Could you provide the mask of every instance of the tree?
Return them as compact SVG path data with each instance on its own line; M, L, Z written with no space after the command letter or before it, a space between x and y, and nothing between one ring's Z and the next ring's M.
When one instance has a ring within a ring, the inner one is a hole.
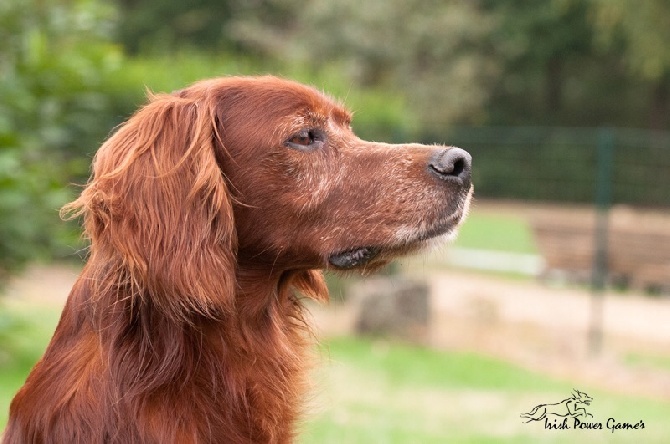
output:
M4 0L0 7L0 100L0 280L19 268L28 260L52 254L62 236L63 225L58 219L58 208L70 197L64 186L74 177L83 178L88 168L89 160L82 154L94 152L106 133L121 118L114 115L119 108L105 91L108 86L107 80L120 70L121 52L107 40L111 25L111 11L95 0Z
M226 41L226 24L231 15L231 1L217 0L193 0L189 1L175 0L116 0L122 18L118 25L118 38L128 52L135 54L141 51L154 50L173 50L180 47L189 46L203 50L210 50L220 48Z
M294 9L294 16L289 21L263 20L239 17L232 26L233 36L243 43L282 58L316 67L325 66L337 66L356 83L364 87L371 86L403 91L426 127L440 128L452 124L474 124L482 122L486 115L484 111L491 89L487 86L499 73L498 59L492 50L489 37L496 23L493 17L483 12L477 2L404 0L372 0L364 2L349 0L334 2L327 0L315 0ZM268 0L264 2L286 7L291 2L284 0Z
M484 3L486 10L497 18L497 25L492 36L504 65L501 75L495 84L494 103L497 123L547 123L565 118L565 109L571 105L565 101L565 86L575 65L583 69L591 52L591 29L588 22L587 5L584 0L554 0L547 2L528 2L521 0L491 0Z
M648 126L654 129L666 129L670 124L670 52L667 47L670 40L670 4L665 0L646 0L642 2L633 2L625 0L593 0L594 27L597 32L597 42L602 50L617 54L634 81L646 85L648 98Z
M371 0L367 2L314 0L307 3L294 0L258 0L251 7L236 10L227 26L230 36L239 45L264 55L313 67L339 70L358 85L380 87L404 94L419 119L421 130L430 132L455 125L641 126L662 129L670 126L670 56L664 45L670 38L670 4L663 0L632 2L625 0L553 0L537 3L518 0L430 1Z

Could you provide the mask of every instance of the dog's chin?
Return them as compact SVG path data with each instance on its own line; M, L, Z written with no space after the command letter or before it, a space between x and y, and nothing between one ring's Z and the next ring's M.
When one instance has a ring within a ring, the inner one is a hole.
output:
M396 257L419 252L423 250L435 249L454 240L457 236L459 227L466 215L466 211L455 214L440 225L426 229L414 229L402 228L397 231L396 236L384 245L374 245L358 246L331 254L327 259L330 266L340 270L346 270L363 269L368 270L380 268Z

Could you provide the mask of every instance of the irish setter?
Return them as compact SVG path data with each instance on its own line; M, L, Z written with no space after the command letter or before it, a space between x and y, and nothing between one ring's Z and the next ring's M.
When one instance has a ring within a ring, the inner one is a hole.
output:
M70 295L50 345L11 404L4 443L291 443L305 385L310 340L298 295L327 301L327 290L320 270L375 269L397 256L419 250L437 237L452 235L466 213L472 191L469 154L459 148L413 144L395 145L362 141L350 130L351 113L311 87L273 77L235 77L205 80L172 94L155 95L104 143L94 159L91 179L79 198L63 209L70 216L82 215L91 246L89 259Z

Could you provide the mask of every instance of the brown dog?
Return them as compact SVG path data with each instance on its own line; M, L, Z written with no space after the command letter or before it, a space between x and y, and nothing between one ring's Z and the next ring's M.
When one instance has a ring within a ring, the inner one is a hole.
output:
M305 379L305 350L309 343L295 289L317 300L328 299L320 269L373 269L397 256L418 250L438 236L453 234L466 212L471 193L470 156L462 149L440 146L392 145L362 141L351 132L349 112L312 88L273 77L254 78L222 78L203 81L171 95L156 95L103 144L94 160L92 177L82 195L65 210L83 216L91 245L89 260L73 289L49 348L13 401L4 443L281 443L291 441Z

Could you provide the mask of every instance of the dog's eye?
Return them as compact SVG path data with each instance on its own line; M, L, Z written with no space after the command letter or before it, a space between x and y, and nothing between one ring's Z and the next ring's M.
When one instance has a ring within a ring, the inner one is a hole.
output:
M292 148L304 151L309 151L317 149L321 147L325 138L324 134L318 130L304 130L292 136L287 140L286 145Z
M290 143L298 145L307 146L314 142L314 133L311 131L305 131L293 136L289 141Z

